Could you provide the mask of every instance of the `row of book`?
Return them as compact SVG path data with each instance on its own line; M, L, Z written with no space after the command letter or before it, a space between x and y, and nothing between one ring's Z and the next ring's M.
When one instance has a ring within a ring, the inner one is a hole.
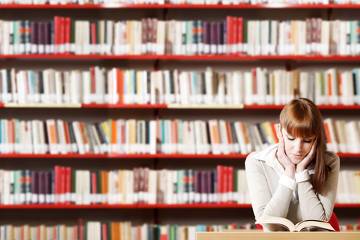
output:
M320 18L308 18L304 20L249 20L238 17L227 16L225 20L214 21L196 20L183 21L175 20L164 21L152 18L147 18L139 20L117 21L109 20L79 20L68 17L55 16L53 21L15 20L17 21L0 20L0 54L41 54L48 53L99 54L132 55L147 54L189 55L206 54L232 54L265 55L360 55L360 34L358 30L360 21L356 20L324 20Z
M360 231L360 222L356 223L351 223L340 225L340 231Z
M41 71L27 70L16 71L15 69L0 69L0 101L4 103L52 103L59 104L102 103L114 104L120 102L124 95L125 86L127 86L125 79L132 79L132 72L125 71L115 68L107 70L99 67L92 67L88 70L58 71L54 69L46 69ZM150 82L144 81L145 84L150 84Z
M339 176L337 192L337 202L346 203L359 203L360 201L360 172L358 169L357 171L351 170L341 170Z
M255 229L254 224L236 224L210 225L199 224L197 225L186 225L170 224L166 225L150 224L135 224L130 222L110 221L86 221L80 220L79 223L71 224L62 224L52 225L48 224L30 225L29 224L19 225L10 224L4 225L0 225L0 239L5 240L14 240L12 239L23 240L27 239L36 240L109 240L192 240L196 240L195 232L217 232L240 229L246 230Z
M87 153L148 154L162 153L169 154L215 154L248 153L255 150L260 150L267 146L278 142L274 122L249 123L240 121L233 121L221 119L199 120L165 119L161 120L111 119L94 123L79 121L67 121L59 119L35 120L0 119L0 153L65 154L74 153L83 154ZM328 150L337 152L360 153L360 121L356 120L346 121L327 118L324 122Z
M360 152L360 121L355 121L335 120L327 117L324 121L325 132L327 141L327 146L328 150L335 152L349 152L353 153Z
M184 204L207 203L236 203L241 204L250 203L250 199L246 177L244 169L237 169L233 167L219 165L214 169L208 170L186 169L175 170L165 169L156 170L148 168L135 168L131 170L118 169L114 170L87 170L61 166L55 166L53 170L0 170L0 204L6 205L29 204L73 204L78 205L101 204ZM341 170L339 175L338 192L336 202L341 203L360 203L360 171L346 170Z
M248 4L351 4L360 4L359 0L1 0L0 4L54 4L52 5L61 4L80 4L78 5L87 4L125 4L147 4L151 5L176 4L193 4L216 5L225 5Z
M81 220L76 224L37 224L39 225L31 224L16 225L12 224L0 225L0 239L5 240L14 240L12 239L24 240L28 239L35 240L106 240L190 240L196 240L196 232L221 232L235 230L250 230L255 229L255 225L250 223L244 224L236 224L206 225L202 224L194 225L164 224L160 225L156 224L135 224L131 222L109 221L85 221ZM339 226L342 231L353 231L360 230L360 224L349 224Z
M154 204L208 203L226 202L249 203L246 179L244 170L225 166L219 166L212 170L195 170L191 169L181 170L154 170L147 168L135 168L131 170L80 170L67 167L55 166L53 170L47 171L19 170L0 170L0 204L8 205L17 204L49 204L58 203L85 205L92 204L135 204L139 203Z
M311 99L317 104L335 105L339 104L348 105L360 104L360 68L349 70L340 70L333 68L321 71L317 70L300 70L288 71L280 69L255 68L241 71L215 71L208 67L205 71L186 71L174 70L152 71L114 68L110 69L94 66L87 70L76 70L62 71L53 69L33 70L0 69L0 102L24 104L32 103L57 104L87 104L91 103L126 104L229 104L237 105L268 104L278 105L285 104L295 97L303 97Z

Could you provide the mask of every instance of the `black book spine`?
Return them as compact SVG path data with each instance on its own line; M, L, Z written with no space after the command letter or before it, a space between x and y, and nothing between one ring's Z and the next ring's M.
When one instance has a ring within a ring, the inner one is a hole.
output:
M8 94L12 94L12 90L11 77L11 69L6 69L6 74L7 88L7 92Z
M69 133L70 141L71 145L76 145L76 142L75 135L72 122L65 122L65 124L68 124Z
M37 185L37 171L31 171L31 182L30 191L32 195L34 195L38 194ZM31 200L31 203L35 203L35 202Z
M174 76L174 72L172 69L170 72L169 70L170 84L170 93L175 99L175 93L174 78L175 80ZM174 100L173 98L172 102Z
M47 128L46 121L42 121L42 123L44 130L44 137L45 141L44 144L48 146L49 146L49 134L47 130Z
M34 21L31 21L30 26L31 30L30 31L30 41L31 45L36 45L38 40L37 41L38 37L38 22Z
M99 124L100 123L95 123L95 127L100 140L101 144L107 144L106 137L105 139L105 135L102 130L102 129Z
M263 132L261 127L259 123L256 123L256 129L257 129L260 136L261 140L263 144L270 144L267 140L267 139L264 132Z
M239 144L239 141L236 134L235 123L236 122L230 122L229 125L230 123L230 128L232 139L233 144L239 145L237 144Z
M150 144L150 123L149 121L145 121L145 142L147 145Z
M37 36L36 40L37 39L36 45L37 44L39 46L43 44L43 22L38 22ZM38 48L37 53L39 53L39 49Z
M30 203L31 201L31 172L30 170L25 170L25 192L26 196L25 197L25 201L26 203Z
M356 91L359 89L360 89L358 85L360 81L358 83L357 79L357 75L353 70L352 74L352 78L353 86L354 86L353 88L353 92L354 96L360 95L360 93ZM358 77L360 77L359 74Z
M217 41L217 29L218 25L217 22L211 22L211 28L210 33L211 31L210 37L211 53L213 54L217 52L216 49L216 45L218 44Z
M48 171L44 171L43 174L43 192L45 196L45 203L50 203L49 194L50 196L49 187L51 184L51 182L49 182L48 173Z
M21 21L19 22L20 32L19 30L20 36L20 44L24 45L26 42L26 25L25 21Z
M42 45L43 44L45 48L45 53L50 53L47 48L48 45L49 47L50 38L49 25L51 25L51 23L49 22L44 22L43 25L43 41Z
M39 71L38 75L39 77L39 91L40 95L43 95L44 93L44 73L43 71Z

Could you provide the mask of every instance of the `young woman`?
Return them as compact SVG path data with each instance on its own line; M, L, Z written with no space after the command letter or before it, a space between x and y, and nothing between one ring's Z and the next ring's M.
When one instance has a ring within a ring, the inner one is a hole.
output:
M247 158L245 164L247 179L253 211L256 219L257 220L264 215L280 217L286 218L295 223L304 220L317 220L328 221L332 214L336 195L340 163L339 159L334 153L326 151L326 144L323 121L321 114L315 104L308 99L301 98L293 100L283 108L280 114L280 123L277 128L277 134L280 142L261 151L251 153Z

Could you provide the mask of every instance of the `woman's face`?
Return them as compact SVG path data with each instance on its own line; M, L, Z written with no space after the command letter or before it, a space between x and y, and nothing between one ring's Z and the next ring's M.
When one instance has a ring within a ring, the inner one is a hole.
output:
M315 137L305 138L297 138L292 136L283 128L281 129L284 141L285 151L286 154L289 158L295 165L301 162L304 158L310 151L312 146L315 141Z

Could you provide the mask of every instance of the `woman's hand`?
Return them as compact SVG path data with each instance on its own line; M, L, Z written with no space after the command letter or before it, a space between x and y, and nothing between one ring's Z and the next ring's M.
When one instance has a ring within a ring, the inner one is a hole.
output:
M276 129L277 134L279 141L278 150L277 148L276 156L279 161L285 169L285 174L290 177L293 178L295 174L295 166L288 157L285 152L285 147L283 137L283 135L281 131L281 127L280 124L279 124Z
M300 163L296 165L296 172L300 172L304 171L312 160L314 159L316 151L316 147L317 143L316 139L315 139L310 151Z

